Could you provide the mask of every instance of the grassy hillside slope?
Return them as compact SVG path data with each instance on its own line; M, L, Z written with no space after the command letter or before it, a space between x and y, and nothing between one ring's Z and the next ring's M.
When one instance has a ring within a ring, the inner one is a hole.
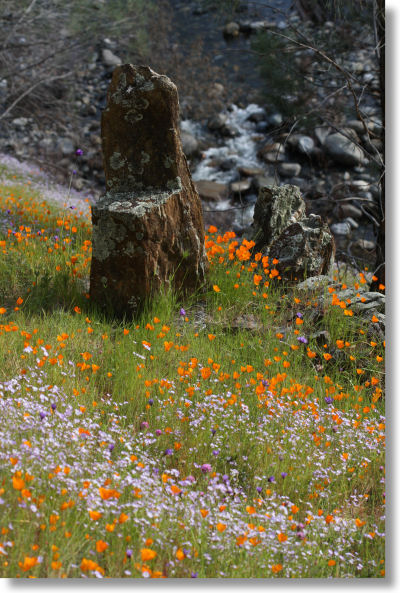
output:
M211 266L208 291L183 302L174 293L160 295L137 320L122 322L100 315L90 301L87 288L91 254L90 212L51 203L25 178L3 169L0 197L0 577L279 577L382 577L384 573L384 343L373 337L374 319L361 319L330 289L323 304L320 293L305 293L284 285L271 262L252 251L252 244L210 227L205 242ZM355 284L361 300L366 280L362 274L355 278L334 276L338 286Z

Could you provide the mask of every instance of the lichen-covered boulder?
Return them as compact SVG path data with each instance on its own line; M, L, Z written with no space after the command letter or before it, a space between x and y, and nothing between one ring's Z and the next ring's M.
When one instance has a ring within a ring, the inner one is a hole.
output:
M174 288L190 292L204 283L207 265L204 243L204 228L201 203L191 178L179 136L179 106L177 89L168 77L159 75L147 67L127 64L115 68L108 92L107 106L102 115L102 141L103 159L106 181L106 194L92 207L93 245L90 279L90 296L93 301L116 314L132 316L150 296L172 283Z
M269 257L280 261L276 266L282 278L299 281L311 276L326 275L333 261L334 251L334 240L327 224L323 223L321 217L311 214L310 216L301 219L294 223L288 225L280 235L273 241L268 250Z
M260 188L258 198L254 208L253 221L253 234L252 238L255 242L255 250L260 251L265 250L275 239L279 237L285 228L292 223L301 218L305 215L305 203L301 195L298 187L293 185L284 185L279 187L277 186L264 187Z

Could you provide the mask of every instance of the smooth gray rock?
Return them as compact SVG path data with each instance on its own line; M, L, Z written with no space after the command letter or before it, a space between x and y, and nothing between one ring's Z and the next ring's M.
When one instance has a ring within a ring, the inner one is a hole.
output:
M351 234L351 227L350 223L346 221L347 222L341 222L330 225L330 228L333 234L338 236L347 237Z
M308 155L312 154L315 148L315 144L313 139L309 136L304 135L300 134L294 134L288 137L287 143L292 149L296 150L302 154Z
M63 155L65 156L72 155L75 151L75 145L73 141L69 138L60 138L59 142L59 146Z
M350 243L350 251L353 256L363 258L373 255L376 247L375 242L363 239L358 239L358 240Z
M24 117L20 117L12 120L12 125L17 128L22 129L26 127L29 123L29 119Z
M295 177L299 175L301 171L301 165L297 163L293 163L283 162L278 165L278 173L283 177Z
M334 214L337 217L342 220L348 217L355 219L360 219L363 215L361 209L356 206L348 202L344 202L339 204L335 207Z
M199 195L203 200L210 201L219 202L223 200L228 198L229 188L228 184L220 183L208 180L199 180L194 182L197 191Z
M359 228L359 224L352 218L351 217L347 217L343 222L348 222L353 230Z
M247 178L242 180L231 183L230 188L232 193L237 194L241 194L249 191L251 187L251 178Z
M263 188L273 186L277 186L277 181L275 177L273 176L257 175L253 180L253 184L256 190L259 190Z
M220 113L210 118L207 123L207 127L212 131L220 130L223 127L227 120L227 115L223 113Z
M361 164L364 159L364 152L356 144L340 133L329 134L324 143L324 148L327 153L333 160L339 164L347 166L356 166Z
M242 176L247 177L262 176L264 173L263 169L247 167L245 166L239 166L238 171Z
M283 118L281 114L277 112L268 116L267 120L269 125L272 126L279 126L282 124L283 120Z
M240 30L240 25L235 22L231 22L226 24L223 30L223 34L224 36L229 38L231 37L235 37L239 36Z
M117 56L109 49L105 47L102 51L102 61L106 66L111 67L115 67L121 64L122 60Z
M331 128L327 127L316 127L314 131L314 133L317 139L322 146L324 145L325 141L331 132Z
M266 116L266 114L264 110L260 110L253 113L246 119L254 123L259 123L265 120Z
M181 138L182 146L184 154L188 157L192 156L197 153L198 153L199 149L199 144L197 140L193 135L188 132L181 132Z

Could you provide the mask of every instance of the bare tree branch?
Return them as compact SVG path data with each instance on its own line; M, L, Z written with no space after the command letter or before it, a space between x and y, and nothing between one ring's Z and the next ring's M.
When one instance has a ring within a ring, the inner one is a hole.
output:
M72 72L69 72L59 75L52 76L41 80L36 83L29 88L18 97L0 116L0 120L4 119L14 108L22 99L33 91L37 87L42 84L48 83L58 79L62 79L72 75Z

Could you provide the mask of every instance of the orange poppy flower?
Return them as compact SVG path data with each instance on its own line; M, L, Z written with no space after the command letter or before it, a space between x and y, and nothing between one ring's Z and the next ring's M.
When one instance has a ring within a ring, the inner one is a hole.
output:
M96 543L96 551L99 553L101 553L104 552L108 547L110 545L102 540L98 540Z
M144 548L142 549L141 550L141 555L142 561L148 561L153 559L157 556L157 552L149 548Z

